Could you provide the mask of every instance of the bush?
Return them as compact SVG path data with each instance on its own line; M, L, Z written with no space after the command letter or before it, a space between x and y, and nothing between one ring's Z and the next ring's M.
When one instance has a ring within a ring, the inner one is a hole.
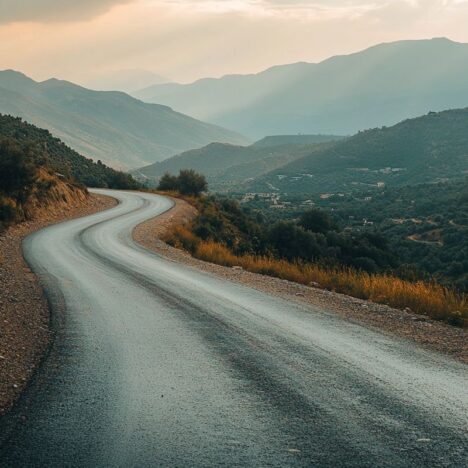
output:
M5 198L0 195L0 232L14 222L16 217L16 212L14 204L9 200Z
M178 191L179 189L179 180L177 176L172 175L168 173L165 173L160 180L157 189L161 191Z
M14 141L10 139L4 139L0 141L0 191L6 196L10 196L16 199L20 202L26 201L36 177L36 168L33 161L32 153L30 149L23 149Z
M178 176L174 176L168 173L164 174L159 183L157 189L163 191L178 191L180 194L190 196L198 196L203 192L207 191L208 186L204 175L198 173L191 169L181 170Z
M303 213L299 221L299 225L305 229L312 232L319 233L326 233L329 231L336 230L337 226L333 222L329 215L325 211L318 209L312 209Z

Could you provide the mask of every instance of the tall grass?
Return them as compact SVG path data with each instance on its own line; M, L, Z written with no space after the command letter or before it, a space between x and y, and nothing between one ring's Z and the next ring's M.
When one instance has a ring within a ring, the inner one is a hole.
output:
M420 281L412 282L386 274L372 274L348 268L330 268L322 265L309 263L289 262L285 260L253 255L235 255L225 245L209 241L202 241L185 226L178 226L164 239L175 246L189 251L193 256L202 260L229 267L239 266L248 271L279 278L306 285L317 284L322 288L401 309L409 307L413 312L463 327L468 325L468 299L465 295L457 293L438 284Z

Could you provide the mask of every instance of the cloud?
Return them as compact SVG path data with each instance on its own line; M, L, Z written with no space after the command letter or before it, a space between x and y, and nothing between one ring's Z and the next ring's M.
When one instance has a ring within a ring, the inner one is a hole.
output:
M25 22L38 22L69 21L86 20L103 13L118 4L129 3L134 0L0 0L0 23Z

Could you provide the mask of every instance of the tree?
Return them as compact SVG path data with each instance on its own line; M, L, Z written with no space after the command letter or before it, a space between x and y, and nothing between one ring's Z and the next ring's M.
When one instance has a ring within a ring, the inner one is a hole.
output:
M172 175L168 173L165 173L161 178L158 185L157 189L163 191L178 191L179 189L179 178L176 176Z
M200 174L191 169L181 170L178 177L179 189L180 193L184 195L194 195L196 196L207 190L208 186L204 175Z
M0 141L0 191L6 195L14 197L20 202L24 202L28 196L36 176L36 169L31 148L22 148L13 140L5 139Z
M312 232L321 233L325 233L329 231L336 230L336 226L333 222L330 217L326 212L319 209L312 209L303 213L299 221L299 225L305 229Z

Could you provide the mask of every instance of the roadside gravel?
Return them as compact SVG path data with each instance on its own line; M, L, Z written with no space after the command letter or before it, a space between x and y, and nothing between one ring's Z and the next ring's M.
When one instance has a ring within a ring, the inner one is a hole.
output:
M468 334L466 330L455 327L415 314L408 310L404 311L337 293L294 283L288 281L248 272L238 268L223 267L196 259L184 251L171 247L159 239L170 227L186 222L196 216L196 210L183 200L174 199L176 204L173 209L156 218L139 225L134 231L134 239L145 247L160 254L173 261L186 264L235 282L293 301L304 302L337 314L350 321L406 339L410 339L430 349L445 353L464 363L468 363Z
M46 226L70 219L88 215L111 207L116 204L116 200L106 197L92 195L83 202L77 202L67 208L61 207L54 210L48 210L46 214L37 219L19 224L10 228L0 235L0 415L6 412L17 399L33 374L45 353L52 337L49 327L49 310L47 301L36 277L30 270L22 257L21 241L29 234Z

